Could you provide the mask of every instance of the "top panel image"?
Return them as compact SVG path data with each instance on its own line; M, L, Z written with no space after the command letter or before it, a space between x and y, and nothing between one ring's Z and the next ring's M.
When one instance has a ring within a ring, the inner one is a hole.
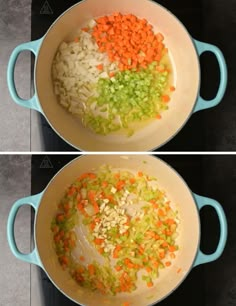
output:
M7 78L3 80L2 103L6 100L10 108L5 105L0 108L0 151L173 151L236 151L236 140L234 91L230 77L236 73L232 64L236 46L232 39L236 30L236 23L233 13L236 7L232 0L226 7L220 0L191 1L187 0L164 0L160 1L138 0L92 0L59 2L54 0L34 1L21 0L16 3L14 9L9 4L3 3L4 10L0 14L0 42L7 51L6 62ZM21 33L22 42L12 34L14 27ZM24 39L23 28L27 34L31 24L31 38ZM4 38L4 28L8 19L8 38ZM9 18L12 11L17 18ZM31 59L28 53L22 51L31 51ZM12 46L9 51L9 38Z

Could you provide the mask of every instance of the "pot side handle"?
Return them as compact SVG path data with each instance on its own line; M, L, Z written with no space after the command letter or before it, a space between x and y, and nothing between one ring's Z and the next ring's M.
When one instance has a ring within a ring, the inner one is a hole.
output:
M36 95L34 92L34 96L27 100L20 98L17 92L14 79L14 74L16 62L18 57L20 53L27 50L32 52L36 57L37 55L43 38L30 42L24 43L16 47L13 51L10 57L7 70L7 81L10 94L13 100L19 105L36 110L40 112L42 112L41 106L40 105L36 97Z
M39 258L36 249L34 249L31 253L27 254L24 254L20 252L16 244L14 232L14 225L16 216L20 207L24 205L29 205L31 206L37 211L43 192L42 191L41 193L31 196L20 199L15 202L12 207L9 214L7 222L7 237L10 249L15 257L23 261L30 263L35 264L41 267L40 259Z
M220 103L225 93L227 85L228 77L227 67L224 56L220 49L217 47L213 45L198 41L199 40L194 40L197 52L199 56L203 53L206 52L211 52L215 55L217 60L219 64L220 74L220 84L215 98L211 100L206 100L204 99L199 95L196 105L193 111L194 112L214 107Z
M219 219L220 227L220 236L218 245L215 252L211 254L207 255L205 254L199 249L194 263L193 266L195 266L206 263L214 261L219 258L222 254L226 244L228 230L226 217L223 209L221 205L215 200L195 194L193 194L198 208L199 208L200 211L204 206L210 206L214 208L215 209Z

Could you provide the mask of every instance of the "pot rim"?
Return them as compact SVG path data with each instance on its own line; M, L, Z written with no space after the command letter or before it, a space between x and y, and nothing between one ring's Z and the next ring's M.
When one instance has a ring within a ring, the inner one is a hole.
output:
M180 21L178 17L174 15L171 11L162 5L157 3L153 0L143 0L149 2L150 2L160 7L172 16L172 18L176 20L182 28L186 35L190 38L195 54L197 62L198 70L198 77L199 81L198 83L197 94L191 110L186 117L186 118L179 128L175 132L175 133L170 136L165 141L158 145L145 151L150 152L154 151L162 147L168 143L182 130L189 120L193 114L197 103L200 92L201 80L201 69L199 57L195 43L193 38L188 31L184 24ZM36 78L38 61L40 51L46 37L51 30L56 24L59 19L75 7L88 0L83 0L73 5L66 10L58 17L56 19L51 25L41 39L42 39L37 55L35 60L34 77L34 82L35 94L38 102L41 108L41 111L50 126L55 132L58 135L68 144L74 148L79 151L85 151L80 147L78 147L69 141L63 136L57 130L52 124L44 112L39 99L38 95ZM105 151L108 152L113 152L111 151ZM96 152L95 150L91 152Z
M158 156L150 154L146 154L146 156L152 157L163 163L164 165L172 170L182 182L190 193L197 212L198 233L199 232L197 245L196 246L196 252L192 260L191 265L188 270L181 279L176 286L160 299L153 303L144 306L153 306L162 301L172 294L176 290L179 288L179 287L185 280L193 268L197 256L200 249L201 233L201 226L200 213L196 201L190 188L186 182L180 174L170 165L165 161ZM36 226L37 222L38 210L41 204L44 194L47 190L49 186L56 176L60 174L65 168L74 162L84 157L85 158L91 154L81 155L73 159L65 165L51 178L49 182L44 189L41 196L39 204L35 214L34 225L34 233L35 249L41 264L41 268L43 269L47 276L57 289L61 292L68 298L77 304L83 306L87 306L84 304L79 304L72 298L59 288L55 282L50 276L44 267L43 263L41 259L37 244L36 233ZM131 156L136 156L133 154L127 154ZM122 155L116 154L117 157ZM105 155L111 155L110 153Z

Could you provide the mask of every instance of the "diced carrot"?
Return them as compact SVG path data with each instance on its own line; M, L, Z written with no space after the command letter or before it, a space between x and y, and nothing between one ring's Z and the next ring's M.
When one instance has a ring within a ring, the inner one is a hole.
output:
M177 89L173 86L170 86L170 91L175 91Z
M177 273L180 273L182 270L180 267L177 271Z
M145 270L149 273L153 270L149 267L145 267L147 268Z
M95 173L89 173L89 178L91 179L95 179L97 177Z
M143 176L143 172L139 171L138 174L139 177L142 177Z
M95 238L94 241L96 245L101 245L104 241L104 239Z
M63 222L65 218L64 215L65 214L58 214L56 218L57 222Z
M89 177L89 173L86 172L86 173L81 174L80 179L84 179Z
M160 61L162 56L161 56L160 52L159 54L156 54L155 58L154 58L156 62L157 60L159 62Z
M114 202L114 198L113 195L109 194L111 195L106 195L105 198L107 198L110 202Z
M166 262L165 263L166 267L168 267L172 264L170 263L172 262L168 261Z
M77 274L76 277L77 282L82 283L84 282L84 278L81 274Z
M70 245L73 249L76 245L76 241L71 239L69 242L70 242Z
M95 222L91 222L90 224L90 228L92 232L96 226L96 223Z
M100 223L101 222L101 218L97 217L94 219L95 224L96 223Z
M167 236L171 236L172 235L172 231L168 230L165 231L165 232Z
M130 261L127 265L127 267L131 269L135 268L135 265L131 262Z
M157 114L156 117L156 119L161 119L163 117L159 114Z
M156 268L158 268L159 264L159 262L158 261L154 261L153 263L153 267Z
M125 258L124 261L125 265L128 265L130 263L130 259L129 258Z
M129 179L130 183L133 184L136 182L136 179L132 177L132 178Z
M159 257L162 259L166 258L165 257L165 253L166 252L163 251L159 252Z
M98 250L100 254L103 254L104 252L104 248L101 248Z
M160 216L161 217L166 215L166 214L163 209L158 209L158 216Z
M139 246L139 252L141 255L144 254L144 248L141 246Z
M114 176L117 180L118 179L120 178L120 173L115 173Z
M77 205L77 207L79 211L83 211L84 210L84 206L80 201Z
M102 183L102 187L106 188L108 186L108 182L107 181L103 181Z
M66 255L62 255L62 257L61 255L59 259L61 263L67 266L69 262L69 259Z
M170 218L166 220L165 219L165 223L170 226L171 225L175 224L175 223L174 219L170 219Z
M153 208L157 209L158 207L158 205L155 200L151 200L150 203L152 204Z
M169 249L170 252L175 252L176 251L176 247L172 245L170 245L168 249Z
M75 37L74 40L74 42L78 43L79 42L79 38L77 37Z
M76 271L76 272L81 274L84 273L85 269L83 266L81 266L77 268Z
M104 67L103 64L99 64L101 65L97 65L96 68L101 71L105 68Z
M162 42L164 40L164 36L160 33L159 32L156 36L156 37L158 41L158 42Z
M60 240L60 235L56 234L55 236L54 234L54 240L57 244Z
M167 95L163 95L162 98L162 100L164 103L168 103L170 101L170 97Z
M68 195L70 196L74 195L77 190L73 185L68 191Z
M119 251L123 248L119 245L117 245L114 250L113 253L113 258L118 258Z
M154 238L156 235L157 234L153 231L150 230L146 232L145 235L145 236Z
M65 203L63 207L65 212L68 212L70 209L70 205L71 204L67 203L66 204Z
M89 264L88 266L88 270L90 275L94 275L95 273L95 268L93 264Z
M80 256L79 258L82 262L83 260L84 262L85 258L84 256Z
M69 246L69 242L68 239L65 239L64 242L64 246L67 247Z
M125 302L121 305L124 306L129 306L132 305L128 302Z
M121 271L122 269L122 267L121 266L117 266L115 267L116 271Z
M89 31L89 28L88 27L84 27L83 29L82 27L82 31L87 32Z
M52 229L53 233L55 234L59 232L59 226L55 225Z
M174 253L170 253L170 257L171 259L175 259L175 257L176 257Z
M171 209L169 205L168 204L165 208L166 212L167 212Z
M114 72L110 72L109 75L110 79L111 78L115 76L115 73Z
M119 180L116 185L116 189L119 190L121 190L125 185L125 181L121 180Z
M98 214L100 210L97 202L95 201L93 201L94 213L97 214Z
M153 282L147 282L147 287L153 287Z
M90 201L94 200L95 196L95 191L93 190L89 190L88 193L88 197Z

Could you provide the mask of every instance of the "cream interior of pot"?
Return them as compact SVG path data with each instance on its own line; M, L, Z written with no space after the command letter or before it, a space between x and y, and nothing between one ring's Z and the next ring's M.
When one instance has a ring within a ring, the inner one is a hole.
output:
M58 19L49 30L44 39L38 55L35 74L37 94L44 113L53 128L68 142L79 149L87 151L144 151L151 150L162 145L178 132L184 124L189 118L195 104L198 94L200 73L199 70L199 62L197 54L191 38L186 30L174 15L159 5L153 2L145 0L101 0L97 1L93 0L87 0L74 6ZM156 120L145 127L139 130L131 137L124 135L111 135L103 136L94 134L87 128L83 127L79 120L69 113L58 103L53 90L51 72L52 62L58 47L63 40L72 32L83 25L89 20L98 16L109 14L117 11L124 13L131 13L146 19L154 26L156 30L164 34L165 38L165 43L168 48L173 68L173 77L176 90L173 94L169 110L164 112L161 120Z
M118 155L90 155L77 158L61 170L52 180L46 189L41 201L36 217L35 234L38 253L45 270L52 281L63 293L79 304L93 306L101 305L116 306L121 306L123 302L129 301L131 306L146 306L161 300L173 291L183 280L191 269L194 260L198 249L200 233L199 217L197 208L193 199L191 192L181 177L170 167L167 164L155 157L149 156L130 155L126 158ZM81 174L98 167L103 164L108 164L114 167L129 169L132 171L143 171L158 178L159 186L166 191L169 199L175 204L179 212L180 223L178 229L179 233L178 244L180 248L176 255L177 255L171 266L161 271L159 276L153 288L148 288L144 285L132 293L113 296L105 296L97 292L92 292L79 286L71 277L68 272L64 271L60 265L53 246L53 239L50 227L52 219L55 215L57 209L57 205L63 196L65 188L70 184Z

